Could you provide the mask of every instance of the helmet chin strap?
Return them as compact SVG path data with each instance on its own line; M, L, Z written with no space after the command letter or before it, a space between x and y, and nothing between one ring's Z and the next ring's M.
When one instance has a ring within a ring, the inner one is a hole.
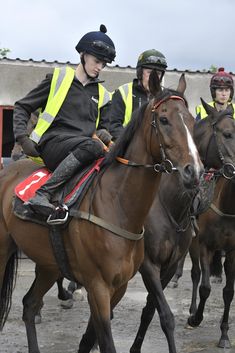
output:
M222 103L216 100L214 100L216 104L218 104L222 106L223 105L225 104L223 103Z
M81 63L83 67L84 72L85 72L88 79L95 79L93 78L95 77L90 76L87 71L85 67L86 63L85 64L84 54L84 52L81 56ZM97 76L95 78L99 78L98 77L98 74Z

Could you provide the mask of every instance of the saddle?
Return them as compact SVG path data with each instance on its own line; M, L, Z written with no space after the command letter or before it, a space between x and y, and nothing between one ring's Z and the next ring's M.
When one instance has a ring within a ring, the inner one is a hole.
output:
M70 220L69 213L72 208L78 209L86 193L95 177L99 172L102 166L103 158L101 158L91 164L85 167L75 175L64 185L57 190L51 201L55 206L55 211L48 217L34 211L33 209L29 208L27 210L23 207L23 203L27 201L34 196L37 190L49 179L52 174L48 169L44 167L36 171L15 187L15 196L13 202L13 211L16 216L23 220L37 223L43 225L65 224Z

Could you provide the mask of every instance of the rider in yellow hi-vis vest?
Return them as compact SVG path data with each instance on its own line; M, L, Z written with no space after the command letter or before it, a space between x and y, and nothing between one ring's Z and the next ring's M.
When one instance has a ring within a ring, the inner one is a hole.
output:
M145 51L139 55L137 63L136 71L137 77L131 82L125 84L119 87L114 93L112 99L112 103L110 111L110 132L115 139L117 139L125 127L131 119L132 112L151 99L148 84L150 72L154 69L157 71L159 75L160 81L162 81L167 65L166 59L164 55L160 52L154 49L150 49Z
M210 88L211 94L213 101L207 103L212 106L218 111L225 110L232 103L234 114L235 119L235 105L232 101L234 93L234 84L232 76L228 73L224 71L224 68L219 68L217 73L212 76L210 83ZM197 121L206 117L207 114L202 104L196 107L196 119Z
M53 75L49 75L34 89L23 98L15 103L13 122L15 138L21 145L25 154L31 157L40 157L48 169L53 171L51 178L41 187L37 191L35 196L22 206L32 209L45 215L50 215L54 208L50 201L56 189L74 175L76 171L85 165L104 155L103 143L108 144L112 137L107 130L109 126L108 113L111 96L98 79L99 74L106 64L112 62L116 55L114 43L106 33L106 27L102 24L99 31L86 33L77 44L76 49L80 55L81 62L74 71L71 67L54 69ZM27 131L27 123L30 118L31 113L41 108L41 113L35 128L29 137ZM99 139L93 138L95 132Z

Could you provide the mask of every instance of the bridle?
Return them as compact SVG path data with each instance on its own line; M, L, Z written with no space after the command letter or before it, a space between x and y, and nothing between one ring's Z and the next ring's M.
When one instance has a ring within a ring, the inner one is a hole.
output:
M152 168L155 172L160 173L158 172L170 174L174 171L177 171L177 169L173 164L166 156L165 150L163 144L161 140L161 134L158 132L160 131L159 124L157 117L157 113L156 111L159 107L162 104L171 99L175 99L183 101L185 104L185 100L181 97L176 95L170 95L160 100L153 105L152 110L152 116L151 127L153 127L156 136L158 137L162 162L161 163L149 164L139 164L121 157L116 157L116 160L121 163L127 166L136 167ZM151 130L150 145L151 146L152 135L152 131ZM153 159L153 155L151 152L152 157Z
M216 126L219 121L226 117L226 115L223 115L211 123L212 130L212 134L209 141L206 152L205 157L205 165L206 163L208 152L209 146L211 142L213 137L214 137L216 146L217 148L219 158L222 164L222 167L218 170L214 171L214 175L217 176L222 176L227 179L231 179L234 178L235 174L235 166L231 163L227 163L225 162L225 158L220 147L220 144L218 143L218 139L217 135ZM208 171L211 172L211 170Z

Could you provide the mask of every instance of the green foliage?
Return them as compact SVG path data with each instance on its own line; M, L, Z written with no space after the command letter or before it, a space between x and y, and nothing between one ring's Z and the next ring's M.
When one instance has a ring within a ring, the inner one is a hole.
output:
M10 49L6 48L0 48L0 59L7 56L7 55L10 51Z
M211 73L215 73L219 70L218 69L215 65L211 65L209 69L209 71L213 72Z

